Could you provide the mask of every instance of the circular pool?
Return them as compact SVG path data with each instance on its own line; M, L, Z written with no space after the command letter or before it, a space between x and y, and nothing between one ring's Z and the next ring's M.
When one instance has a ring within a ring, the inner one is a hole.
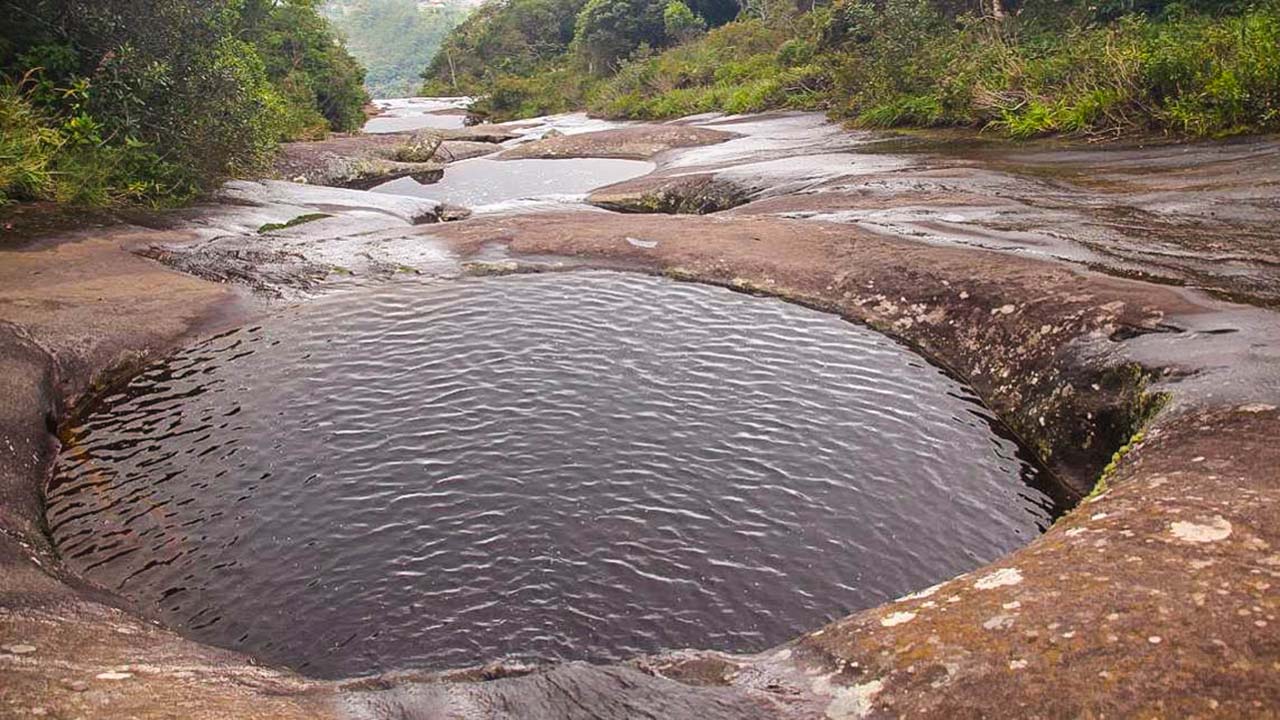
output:
M891 339L833 316L776 300L640 275L582 272L376 285L336 294L278 314L264 324L215 337L151 366L69 428L58 472L48 487L48 523L67 565L126 598L139 611L202 641L238 649L324 678L395 669L459 667L500 658L611 660L683 646L759 651L833 619L973 569L1027 542L1049 524L1055 511L1036 468L962 384Z

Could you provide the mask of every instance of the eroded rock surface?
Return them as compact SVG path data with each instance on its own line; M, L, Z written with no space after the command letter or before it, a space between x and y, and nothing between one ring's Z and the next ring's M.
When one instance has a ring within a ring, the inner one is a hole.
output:
M449 211L428 201L275 183L231 185L215 204L136 224L40 232L0 250L0 673L0 716L455 718L674 717L795 718L1274 717L1279 706L1280 453L1280 319L1270 307L1280 291L1273 258L1279 215L1274 139L1168 148L1007 151L912 140L892 144L822 124L820 117L784 115L679 122L734 134L721 143L665 152L654 177L726 180L753 188L752 201L710 216L627 215L582 209L532 215L488 215L443 225L431 222ZM271 310L279 296L295 301L361 277L564 270L578 267L629 269L776 295L860 320L911 343L962 375L1063 480L1066 495L1086 495L1102 474L1106 484L1043 536L996 564L833 623L757 657L682 650L606 668L574 663L548 668L487 667L444 673L405 673L342 683L313 681L184 639L114 608L115 598L64 574L42 531L41 484L49 473L57 438L50 432L74 400L150 355ZM1146 429L1158 392L1171 398ZM196 277L144 258L139 252L191 270Z
M736 182L709 174L693 174L672 176L651 175L596 190L588 198L588 202L603 209L627 213L710 214L748 203L753 193L752 189Z
M444 165L434 159L444 137L433 131L421 131L403 135L371 135L339 136L321 141L286 143L274 167L275 174L283 179L295 182L334 187L367 189L378 184L403 177L411 177L423 183L435 182L442 174Z
M348 135L337 134L327 140L285 143L274 165L274 174L283 180L335 187L365 189L406 176L425 184L439 180L447 163L502 151L498 143L518 137L515 132L491 129L426 129L410 132Z
M701 127L670 124L644 124L580 134L556 134L516 146L500 154L496 159L527 159L582 158L586 157L646 160L668 150L717 144L734 137L733 133Z

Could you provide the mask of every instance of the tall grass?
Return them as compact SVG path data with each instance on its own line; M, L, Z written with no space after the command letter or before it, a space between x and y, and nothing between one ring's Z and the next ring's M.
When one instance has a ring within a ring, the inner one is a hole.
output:
M821 68L814 64L811 46L803 40L789 39L783 30L772 28L756 18L734 22L713 30L698 40L654 56L637 58L623 65L618 74L596 92L590 103L591 110L610 116L639 119L672 117L714 111L733 113L754 112L778 107L817 108L827 81Z
M740 20L661 54L630 61L591 97L591 109L606 115L630 118L662 118L709 111L744 112L775 108L821 108L866 127L971 126L1021 138L1054 133L1110 137L1136 132L1207 136L1280 130L1280 0L1270 0L1225 14L1206 14L1173 4L1156 15L1132 14L1102 21L1080 8L1064 11L1062 5L1003 19L946 16L928 0L888 0L875 4L854 0L803 15L786 27L770 27L758 20Z
M30 83L5 81L0 77L0 205L18 201L48 200L83 205L151 204L168 205L184 202L197 194L199 186L189 169L162 157L150 145L131 140L112 145L99 137L97 127L83 117L61 120L46 115L31 102L26 90Z
M62 143L60 134L45 124L44 120L23 96L15 83L0 83L0 204L13 200L37 199L49 196L55 189L54 176L51 165Z

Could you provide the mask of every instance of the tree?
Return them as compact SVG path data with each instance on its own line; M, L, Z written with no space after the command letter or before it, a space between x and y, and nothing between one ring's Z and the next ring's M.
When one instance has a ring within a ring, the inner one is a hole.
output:
M235 7L225 0L43 0L35 2L0 2L0 16L22 20L0 31L4 38L3 73L12 78L31 77L30 100L56 124L67 141L62 159L98 176L145 175L158 186L188 188L208 177L262 164L275 145L271 92L260 57L234 34Z
M618 63L643 44L658 48L664 44L665 32L663 21L664 4L660 4L660 0L588 0L576 19L574 43L591 74L604 75L614 72Z
M0 178L13 175L15 167L23 173L21 182L4 180L16 197L57 199L83 203L162 202L186 199L226 175L253 172L267 165L280 139L302 127L356 129L363 121L362 71L316 12L318 0L0 0L0 81L7 85L0 97L5 133L28 134L25 158L0 157Z
M319 0L243 0L238 25L239 34L252 41L265 61L268 76L281 90L282 95L298 114L317 113L332 130L357 131L364 121L363 106L369 99L363 88L364 70L346 49L326 19L318 13Z
M507 2L485 2L450 33L423 75L431 90L437 93L485 94L499 76L529 77L542 74L550 65L564 60L574 36L576 19L586 0L507 0Z
M331 4L327 12L331 23L345 35L351 52L366 68L365 85L375 97L402 97L414 94L420 84L420 73L431 61L451 30L466 18L467 10L458 6L420 7L416 0L355 0L346 4Z
M678 43L687 42L702 34L706 28L705 20L693 12L690 7L680 0L672 0L666 7L663 14L664 27L667 37Z

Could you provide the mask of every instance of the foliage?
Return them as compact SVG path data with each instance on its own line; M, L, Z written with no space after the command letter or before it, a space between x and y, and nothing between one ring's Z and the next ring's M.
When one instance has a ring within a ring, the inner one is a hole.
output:
M253 42L264 61L268 77L283 90L280 94L296 115L303 117L309 114L334 130L348 132L358 130L365 120L363 108L369 99L363 88L364 71L337 38L328 22L319 12L320 0L238 0L241 5L239 34ZM304 129L314 123L302 123Z
M682 45L656 56L638 59L623 66L618 73L595 94L591 106L592 110L610 116L630 118L660 118L714 111L741 113L780 107L817 108L821 92L828 82L824 71L813 63L812 49L802 42L784 40L786 33L757 19L745 19L710 31L700 40Z
M1218 15L1192 11L1186 6L1162 5L1156 15L1128 13L1113 21L1099 20L1098 8L1059 3L1025 7L1002 20L968 15L937 0L837 0L836 4L776 23L744 18L690 43L626 66L599 91L592 109L609 115L652 118L712 110L735 112L763 107L826 107L833 115L874 127L956 125L988 128L1017 138L1056 133L1114 136L1128 132L1171 132L1195 136L1280 130L1280 4L1275 1L1243 8L1215 4ZM766 27L780 47L771 60L741 37Z
M519 116L535 110L564 109L582 106L594 94L598 78L605 77L630 60L644 57L659 49L695 38L702 23L714 27L730 22L738 14L737 0L689 0L669 4L669 0L492 0L480 6L469 18L453 30L422 76L427 80L421 92L430 95L470 94L481 98L474 108L479 114L496 120Z
M538 116L566 112L581 106L590 86L575 68L561 68L546 70L532 77L505 75L497 77L488 91L471 106L471 112L482 117L497 119Z
M692 40L703 33L706 29L706 23L704 19L694 13L689 6L680 0L672 0L666 6L663 12L663 20L665 35L676 43L684 43Z
M13 84L0 85L0 203L13 199L28 199L47 195L53 186L52 163L63 140L60 134L45 124L44 120Z
M1280 0L1041 0L835 0L803 4L790 0L743 0L741 15L729 23L721 5L695 0L591 0L577 10L572 43L564 31L573 0L508 0L481 10L496 23L532 3L560 3L531 26L559 27L558 41L544 45L535 60L471 74L466 91L486 97L480 104L504 118L585 104L596 113L626 118L656 118L710 111L740 112L773 108L820 108L864 126L972 126L1020 138L1059 132L1109 138L1130 132L1161 132L1199 136L1280 130ZM501 56L508 37L490 34L477 46L490 56ZM699 33L699 16L714 29Z
M894 5L907 0L892 0L859 40L841 45L834 108L838 113L874 126L951 124L985 126L1019 138L1052 133L1114 135L1137 130L1213 135L1280 128L1280 4L1250 8L1237 15L1215 17L1178 11L1152 18L1135 13L1101 26L1088 17L1030 16L1012 24L968 18L951 24L922 8L902 8L895 18Z
M350 51L366 69L365 86L374 97L389 98L415 95L420 85L422 70L432 59L450 31L465 19L467 11L463 6L421 7L416 0L330 0L326 7L326 14L331 22L347 39Z
M422 93L430 95L484 95L502 78L533 80L544 71L565 65L565 57L573 40L576 17L585 0L493 0L482 5L452 31L424 73L426 84Z
M308 126L352 127L362 102L358 69L317 19L311 0L275 3L267 0L0 0L0 87L5 135L0 144L0 192L5 200L47 199L88 204L179 202L195 195L219 177L255 171L269 162L279 138Z
M258 230L259 234L264 234L284 229L330 217L331 215L324 213L308 213L302 215L296 216L284 222L278 223L267 223L260 226Z
M665 41L665 31L663 22L664 0L588 0L576 18L574 44L576 51L585 63L589 74L598 75L612 74L620 60L626 58L642 46L657 47Z

